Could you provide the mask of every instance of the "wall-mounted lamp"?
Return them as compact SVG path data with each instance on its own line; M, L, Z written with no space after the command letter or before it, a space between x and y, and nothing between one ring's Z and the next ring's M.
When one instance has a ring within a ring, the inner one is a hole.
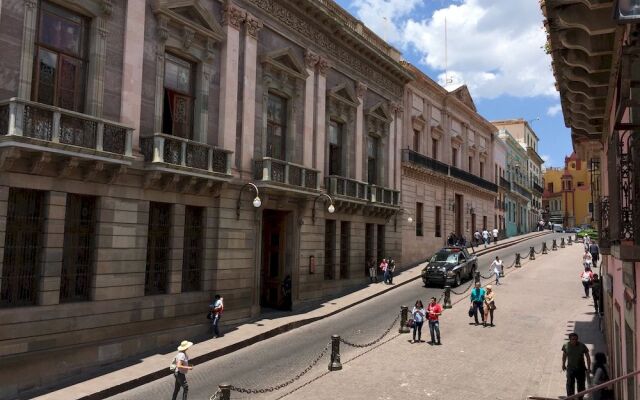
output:
M240 206L242 191L247 187L252 187L256 194L256 196L253 201L252 204L255 208L258 208L262 205L261 200L259 196L259 191L256 185L252 183L247 183L241 187L237 203L236 212L237 219L239 219L240 215Z
M326 197L330 202L330 204L327 210L330 214L334 213L335 209L333 202L333 199L328 194L322 193L321 192L314 200L313 206L312 209L312 221L315 225L315 209L317 201L322 197Z
M395 212L394 217L394 231L398 230L397 229L397 215L400 214L408 214L407 221L410 224L412 224L414 220L411 214L407 209L402 208Z

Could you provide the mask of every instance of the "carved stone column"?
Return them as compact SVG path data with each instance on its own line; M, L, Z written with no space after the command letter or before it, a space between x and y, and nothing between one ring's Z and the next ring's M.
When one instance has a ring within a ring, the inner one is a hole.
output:
M313 153L314 149L313 130L314 132L314 112L315 80L315 69L320 57L311 51L307 51L305 54L305 60L306 70L308 75L305 82L304 112L303 135L303 165L308 166L315 165Z
M325 118L326 114L326 75L330 67L327 59L323 57L320 57L317 66L318 70L317 81L316 104L316 129L315 138L316 136L315 147L316 161L314 167L319 170L319 174L321 182L324 180L325 157L326 147L326 122Z
M238 67L239 61L239 32L242 23L246 17L246 12L238 7L230 1L225 1L223 8L223 28L226 39L222 47L221 56L220 85L220 113L218 135L218 146L224 149L233 151L236 157L236 137L237 115L238 79L239 71ZM234 161L232 165L237 165Z
M364 129L364 100L367 89L367 87L363 82L358 82L356 88L356 94L359 101L356 111L356 126L355 130L356 134L355 141L355 156L356 160L355 167L355 179L362 181L363 177L364 156L363 143L365 138Z
M242 117L241 154L241 160L240 167L243 172L247 172L251 177L255 132L255 107L256 85L257 57L257 38L259 30L263 27L262 22L250 14L246 14L245 23L244 54L243 98Z
M35 41L37 26L38 3L37 0L24 0L24 11L23 28L20 73L18 92L18 97L24 99L30 99L31 97L33 66L35 50Z

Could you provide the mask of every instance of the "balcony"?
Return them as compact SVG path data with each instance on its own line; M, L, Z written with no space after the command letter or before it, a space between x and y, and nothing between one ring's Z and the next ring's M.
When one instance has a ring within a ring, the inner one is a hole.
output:
M231 151L221 149L202 143L166 134L158 133L151 136L144 136L140 138L141 151L144 157L145 168L149 173L145 186L149 187L150 181L163 182L168 175L169 180L179 184L180 179L184 178L192 183L211 181L225 182L231 180Z
M260 185L290 192L305 193L316 193L320 190L319 179L319 171L289 162L268 157L254 161L254 179L261 181Z
M364 202L368 201L368 192L369 188L367 183L344 177L333 175L325 177L325 187L329 195L338 199L342 197L351 200L360 201Z
M399 206L399 191L394 190L379 186L370 184L367 188L367 200L373 203L378 203L386 205L395 207Z
M512 190L511 189L511 185L510 181L509 181L503 177L500 177L499 182L500 187L505 190L508 191Z
M538 184L534 182L532 186L533 189L537 194L542 195L544 191L544 189Z
M106 174L108 178L113 178L120 171L132 164L132 137L133 129L119 123L56 107L15 98L0 102L0 148L3 154L2 169L15 169L40 174L48 174L67 175L75 173L85 180Z
M484 179L472 174L468 172L452 166L449 167L450 172L450 176L457 178L492 192L497 192L498 190L497 185Z
M531 192L517 183L515 183L512 187L512 192L515 192L526 198L528 200L532 200L532 197Z

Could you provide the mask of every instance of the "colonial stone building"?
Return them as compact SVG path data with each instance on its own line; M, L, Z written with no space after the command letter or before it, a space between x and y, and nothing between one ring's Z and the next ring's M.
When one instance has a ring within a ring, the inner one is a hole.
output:
M292 307L364 282L366 259L392 257L401 263L401 227L394 223L400 204L400 148L403 138L403 95L412 73L399 63L399 53L331 1L247 0L243 1L7 0L0 3L0 282L0 380L5 398L79 372L205 332L207 306L214 291L225 296L225 323L241 322L266 310L290 305L280 288L287 275L292 279ZM467 200L480 214L489 216L488 205ZM479 170L483 148L490 149L489 136L479 135L485 141L474 167ZM471 189L461 183L447 195ZM493 165L487 152L485 166Z
M476 229L493 229L496 218L495 200L498 191L494 175L493 141L496 128L479 115L466 86L450 92L440 86L412 65L405 64L407 70L417 78L405 87L405 129L402 148L402 189L403 205L406 211L415 221L415 225L406 224L403 230L402 251L404 262L411 263L422 261L444 244L449 234L464 235L469 241Z

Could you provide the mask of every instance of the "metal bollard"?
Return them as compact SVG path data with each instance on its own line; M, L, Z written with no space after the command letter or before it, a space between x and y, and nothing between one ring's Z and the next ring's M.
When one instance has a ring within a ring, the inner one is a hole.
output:
M448 309L452 308L451 297L451 290L450 286L445 286L444 289L445 289L444 296L444 305L443 307L444 309Z
M220 393L220 397L217 398L220 400L230 400L231 398L230 394L231 390L230 389L231 385L227 384L220 384L219 387Z
M505 276L504 271L504 265L501 265L501 268L499 273L499 277L503 277Z
M331 357L330 362L328 368L329 371L337 371L342 369L342 365L340 361L340 335L332 335L331 340Z
M477 283L481 282L481 275L479 271L476 271L474 276L474 280L476 284Z
M516 253L516 258L514 267L518 268L522 267L521 262L521 257L519 253Z
M529 260L535 260L535 250L534 246L531 246L530 249L529 256Z
M563 236L561 239L560 248L565 248L565 240Z
M543 254L548 254L548 251L546 242L543 242L542 253Z
M410 331L409 327L407 327L408 313L408 307L406 306L401 306L401 315L400 322L399 333L409 333Z
M572 239L572 237L571 234L568 238L567 244L571 246L573 244Z
M553 239L552 246L552 251L557 251L558 247L557 249L557 243L556 239Z

